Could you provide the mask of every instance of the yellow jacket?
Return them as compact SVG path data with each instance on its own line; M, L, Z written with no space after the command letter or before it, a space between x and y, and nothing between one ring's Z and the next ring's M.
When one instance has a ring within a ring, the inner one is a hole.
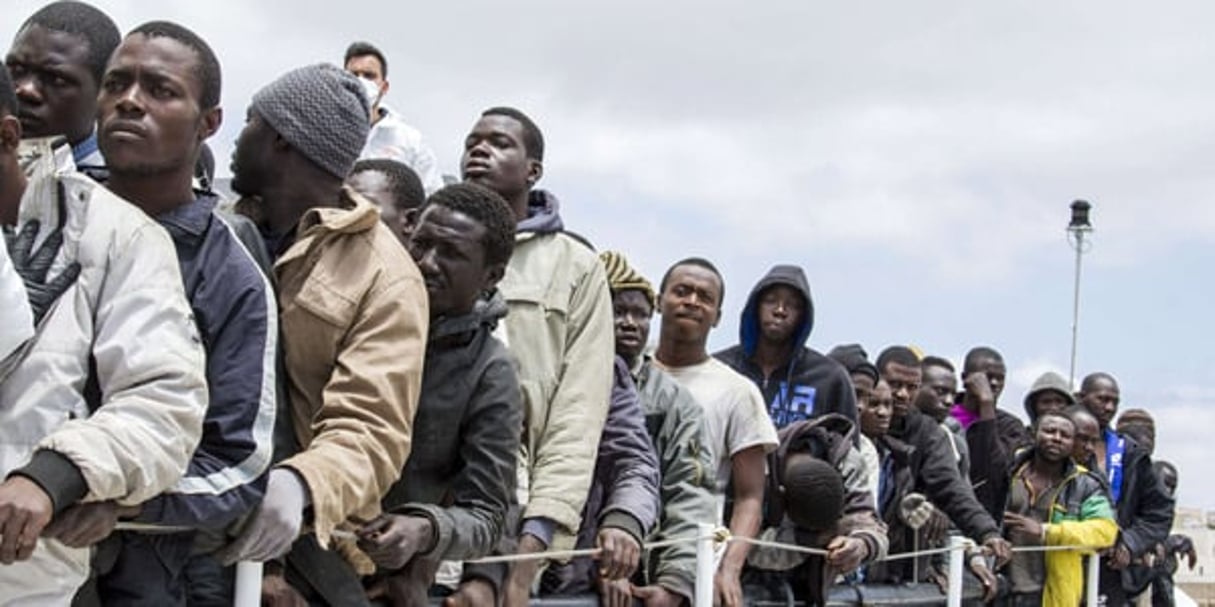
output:
M419 270L399 242L381 222L375 206L348 188L343 193L343 208L317 208L309 210L298 224L298 238L275 264L281 314L280 322L293 426L302 451L280 463L302 475L310 492L315 530L319 543L327 548L332 530L347 519L362 523L379 514L381 499L397 479L411 450L412 425L419 394L429 316L427 296Z

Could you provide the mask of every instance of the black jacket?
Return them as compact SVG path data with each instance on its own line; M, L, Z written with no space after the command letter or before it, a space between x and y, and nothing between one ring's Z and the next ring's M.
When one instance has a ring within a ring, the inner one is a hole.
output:
M1123 480L1120 498L1115 505L1118 523L1120 530L1118 541L1128 547L1134 562L1156 545L1166 540L1173 523L1175 503L1153 468L1150 456L1146 449L1125 435L1120 435L1126 441L1123 456ZM1137 565L1121 571L1122 584L1127 593L1136 594L1145 588L1147 576L1141 571L1136 571ZM1103 560L1102 575L1118 574L1107 569Z
M995 521L1001 522L1005 505L1003 496L1007 494L1010 470L1018 450L1032 445L1033 441L1024 424L1015 416L1001 409L996 409L996 420L977 420L964 433L971 459L969 479L976 498Z
M800 266L779 265L774 267L752 289L740 318L740 344L714 354L714 356L758 385L765 399L774 425L779 429L792 423L829 413L841 414L854 424L858 421L854 390L846 370L839 363L804 345L813 327L814 309L808 282ZM793 338L797 347L793 355L783 368L774 372L772 377L766 377L752 359L760 338L758 315L759 297L766 289L779 285L791 287L803 296L805 305L802 322Z
M897 417L892 421L890 435L914 448L918 456L914 460L915 490L925 495L933 504L947 515L955 526L965 535L977 541L999 534L999 527L993 518L978 501L968 482L961 478L952 450L936 421L916 411L910 411L905 416Z

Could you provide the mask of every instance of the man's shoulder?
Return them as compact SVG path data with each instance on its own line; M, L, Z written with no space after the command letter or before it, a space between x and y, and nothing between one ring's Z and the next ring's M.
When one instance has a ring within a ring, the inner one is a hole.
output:
M815 383L837 381L850 381L846 368L839 362L810 347L803 347L797 359L794 371L795 375L813 375L818 378Z

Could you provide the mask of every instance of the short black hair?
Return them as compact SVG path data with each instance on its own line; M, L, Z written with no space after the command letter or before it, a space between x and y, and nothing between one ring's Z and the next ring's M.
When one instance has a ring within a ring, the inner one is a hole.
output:
M482 117L495 115L509 117L519 122L523 128L523 141L527 158L542 162L544 154L544 138L539 128L533 120L520 110L511 107L499 106L490 108L482 112Z
M15 93L15 89L10 74L5 66L0 65L0 117L15 115L17 111L17 99Z
M893 345L884 349L879 355L876 360L876 366L880 373L884 374L888 364L893 363L904 366L918 369L922 367L922 362L918 356L909 347L901 345Z
M717 277L720 287L720 291L717 306L718 310L720 310L724 301L725 289L724 279L719 271L711 261L701 257L687 257L671 265L662 277L659 288L659 295L665 292L666 287L670 277L675 269L682 266L697 266L711 271Z
M151 21L139 26L127 35L141 34L149 38L164 37L174 40L194 50L199 58L194 72L201 86L199 104L201 109L207 110L220 105L222 78L220 65L216 55L208 44L194 32L176 23L165 21Z
M373 56L380 62L382 75L386 79L388 74L388 64L384 55L377 47L366 41L356 41L348 46L346 50L343 63L343 68L353 58L364 56Z
M1080 390L1081 393L1087 393L1093 389L1093 384L1099 381L1107 381L1113 384L1117 389L1118 385L1117 381L1111 374L1104 372L1094 372L1084 377L1081 383Z
M1152 464L1155 473L1159 477L1163 469L1167 469L1172 472L1174 478L1179 477L1179 473L1175 465L1168 461L1164 460L1155 460Z
M1033 427L1035 431L1039 428L1043 420L1053 417L1067 421L1072 426L1074 434L1076 427L1076 422L1072 415L1062 411L1049 411L1036 417L1033 422Z
M987 360L992 360L997 361L1003 364L1004 360L1001 354L993 348L986 346L979 346L971 349L965 356L963 366L963 373L968 374L975 370L980 361Z
M925 356L921 362L921 367L938 367L947 369L952 373L956 373L956 370L953 364L945 358L936 356Z
M394 204L401 210L410 210L422 207L426 201L425 191L419 177L414 170L407 165L398 161L386 158L371 158L357 161L350 172L351 176L360 173L369 171L378 172L384 175L387 180Z
M1096 417L1091 412L1088 408L1081 404L1072 404L1063 409L1063 413L1071 419L1075 425L1077 418L1086 416L1092 419L1098 426L1100 424Z
M508 263L512 254L515 240L516 222L515 215L507 202L497 193L483 186L466 182L449 185L437 191L427 199L423 209L436 204L466 215L485 226L486 231L482 244L484 248L487 264Z
M61 0L47 5L37 11L26 20L18 30L18 35L29 27L36 25L48 30L62 32L83 38L88 46L87 62L97 84L99 84L111 55L121 41L121 35L117 26L110 17L98 9L88 4L71 0Z
M821 531L831 529L843 514L845 489L841 473L828 463L807 453L792 453L785 462L784 469L780 471L782 484L785 490L786 512L796 525L808 530Z

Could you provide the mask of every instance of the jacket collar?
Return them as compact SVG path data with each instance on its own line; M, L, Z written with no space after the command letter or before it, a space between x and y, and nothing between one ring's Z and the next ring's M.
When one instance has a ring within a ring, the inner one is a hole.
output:
M155 218L158 222L170 230L196 237L202 236L210 224L212 212L218 201L214 195L196 192L196 197L194 201L160 214Z
M378 207L346 185L341 192L338 207L315 207L307 211L301 218L298 225L298 230L301 236L313 228L318 226L326 230L341 233L358 233L374 228L379 218Z

